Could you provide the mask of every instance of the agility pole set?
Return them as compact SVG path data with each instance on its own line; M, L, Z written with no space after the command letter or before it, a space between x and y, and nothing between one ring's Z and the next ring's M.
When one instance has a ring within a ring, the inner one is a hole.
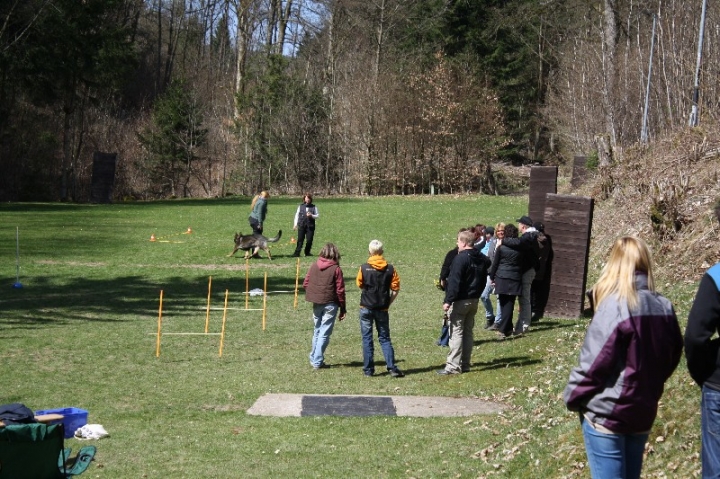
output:
M267 291L267 272L264 273L264 280L262 294L263 297L262 308L249 308L249 299L250 295L249 284L249 259L246 259L245 272L245 308L228 308L229 290L225 290L224 306L221 308L211 308L212 276L209 276L205 324L204 332L200 333L187 332L183 333L176 333L162 332L163 312L163 301L164 291L160 290L158 317L156 339L156 357L160 357L161 343L161 336L220 336L219 351L219 357L222 357L226 327L227 315L227 310L246 311L262 311L262 330L266 330L267 302L267 296L271 293L294 293L294 300L293 307L297 310L300 269L300 259L298 258L296 262L296 270L295 287L294 291ZM210 310L223 310L221 333L209 333Z

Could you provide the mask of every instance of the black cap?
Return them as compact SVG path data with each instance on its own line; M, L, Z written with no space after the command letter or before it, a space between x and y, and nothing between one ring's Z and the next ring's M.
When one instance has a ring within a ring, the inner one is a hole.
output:
M533 224L533 227L540 232L544 232L544 225L543 223L538 221Z
M495 231L494 227L490 226L486 226L485 229L485 233L487 234L494 235Z
M528 226L532 226L533 224L533 222L531 218L527 216L523 216L516 221L519 223Z

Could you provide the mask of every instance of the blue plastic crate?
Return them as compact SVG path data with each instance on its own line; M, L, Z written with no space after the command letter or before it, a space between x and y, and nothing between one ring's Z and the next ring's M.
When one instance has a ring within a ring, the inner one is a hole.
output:
M74 437L74 434L77 429L87 424L88 416L88 411L73 407L43 410L35 411L35 415L54 414L64 415L62 420L49 421L49 424L63 423L64 427L64 438L68 439Z

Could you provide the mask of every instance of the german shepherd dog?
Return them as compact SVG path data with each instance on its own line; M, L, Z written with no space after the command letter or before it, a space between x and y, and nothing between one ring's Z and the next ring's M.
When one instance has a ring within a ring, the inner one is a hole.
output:
M279 241L282 234L282 230L280 230L275 238L267 238L261 234L243 235L240 233L236 233L234 239L235 246L232 252L227 256L229 257L234 255L239 250L245 251L244 259L247 259L257 254L260 249L264 250L268 254L268 259L272 260L269 248L269 243L273 243Z

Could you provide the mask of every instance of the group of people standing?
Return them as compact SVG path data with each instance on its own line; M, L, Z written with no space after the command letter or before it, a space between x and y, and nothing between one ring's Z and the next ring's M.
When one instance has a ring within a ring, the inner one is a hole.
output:
M544 232L544 225L540 222L533 223L529 216L523 216L517 220L519 227L512 224L498 223L495 227L479 224L474 227L460 229L459 233L466 232L473 236L473 247L490 260L487 277L484 288L479 292L479 300L484 305L486 322L485 329L496 331L501 339L524 335L529 330L531 322L537 322L543 317L548 298L550 273L552 258L552 247L550 239ZM445 290L453 261L460 250L456 247L447 253L442 266L438 283L439 288ZM448 331L444 324L438 344L442 346L449 346ZM517 324L513 327L513 319L515 304L518 297L520 298L520 311ZM496 308L493 307L492 294L497 295Z

